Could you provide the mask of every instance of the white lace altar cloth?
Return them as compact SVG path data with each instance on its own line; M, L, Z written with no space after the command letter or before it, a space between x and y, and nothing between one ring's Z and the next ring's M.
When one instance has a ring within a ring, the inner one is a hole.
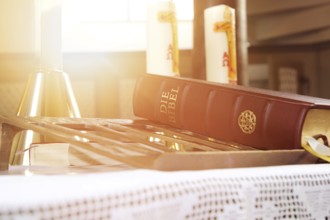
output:
M21 175L14 172L7 174L0 175L0 219L129 219L171 219L234 219L260 220L269 219L277 220L284 219L304 219L309 220L330 219L330 164L318 164L316 165L301 165L227 169L219 169L199 171L176 171L168 172L149 170L127 170L119 171L55 174L50 175L39 173L27 172L28 175Z

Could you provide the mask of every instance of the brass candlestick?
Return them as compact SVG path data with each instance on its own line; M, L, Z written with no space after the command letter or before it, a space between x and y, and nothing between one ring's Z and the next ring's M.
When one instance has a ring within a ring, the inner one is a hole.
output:
M80 117L80 113L71 85L69 77L62 69L61 14L61 0L46 1L40 0L35 4L39 15L35 25L40 33L40 44L38 44L38 55L40 62L40 66L38 71L30 76L27 84L17 112L17 116L24 117L36 117L40 116L49 117ZM10 165L30 165L29 149L32 143L51 142L53 141L30 130L18 132L13 141L10 160Z

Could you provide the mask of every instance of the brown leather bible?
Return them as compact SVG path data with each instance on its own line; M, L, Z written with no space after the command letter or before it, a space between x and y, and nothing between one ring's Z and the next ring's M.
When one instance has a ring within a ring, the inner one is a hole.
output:
M284 149L299 149L305 142L305 137L323 134L325 137L330 130L330 100L306 96L241 86L207 82L208 81L177 77L172 77L149 74L144 74L136 83L133 99L133 109L136 116L142 117L150 120L193 132L212 138L232 143L247 145L259 149L269 150Z

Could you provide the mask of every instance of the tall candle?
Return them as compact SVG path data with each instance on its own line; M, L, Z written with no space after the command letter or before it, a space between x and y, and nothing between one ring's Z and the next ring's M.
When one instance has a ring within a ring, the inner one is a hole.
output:
M52 70L62 70L62 42L61 29L62 27L61 0L49 0L45 1L39 0L41 1L40 10L41 11L40 18L40 61L41 69Z
M179 75L179 56L178 43L177 22L175 8L175 4L171 1L161 1L148 4L147 23L147 48L146 52L147 60L147 73L157 74L164 75Z
M236 50L235 23L235 10L225 5L218 5L205 9L204 13L205 41L206 63L206 79L210 81L235 84L237 83Z

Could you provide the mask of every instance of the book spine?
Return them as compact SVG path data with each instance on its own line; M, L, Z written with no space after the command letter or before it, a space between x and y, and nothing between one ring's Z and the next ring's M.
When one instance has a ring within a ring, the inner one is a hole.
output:
M312 103L284 99L282 96L271 96L261 93L251 92L247 89L241 90L239 86L234 86L230 87L219 84L204 83L200 81L180 78L160 76L147 74L140 78L137 82L133 98L133 109L135 115L141 117L157 122L173 126L177 128L191 131L212 138L233 143L246 145L260 149L270 150L279 149L293 149L301 147L301 135L304 119L308 110L312 107Z

